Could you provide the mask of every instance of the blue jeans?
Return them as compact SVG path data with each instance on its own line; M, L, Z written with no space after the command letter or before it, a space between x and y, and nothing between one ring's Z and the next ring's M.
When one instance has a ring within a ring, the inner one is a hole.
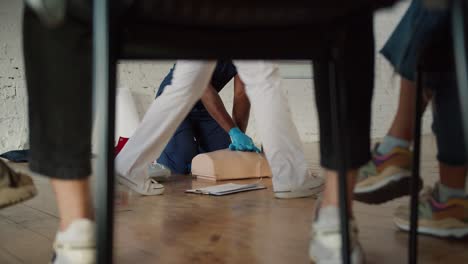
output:
M433 93L433 120L432 129L436 136L438 151L437 157L439 161L451 166L462 166L466 164L466 153L463 143L463 130L460 112L461 111L457 92L455 74L451 72L439 73L432 72L424 74L423 83L424 86L431 89ZM424 8L420 0L413 0L409 8L400 22L381 51L381 53L392 65L397 73L406 79L414 82L416 73L417 59L424 46L430 39L432 33L449 18L449 13L442 11L431 11Z
M204 108L200 109L195 107L188 115L180 125L160 156L157 162L170 168L173 173L182 174L186 174L190 172L191 161L197 154L214 151L227 148L231 142L230 138L227 132L222 128L219 125Z
M407 80L415 81L415 78L417 59L422 46L424 44L430 39L432 31L440 25L447 19L449 14L443 11L439 11L427 10L423 5L421 0L413 0L403 17L388 40L387 41L381 51L381 53L393 66L396 72Z

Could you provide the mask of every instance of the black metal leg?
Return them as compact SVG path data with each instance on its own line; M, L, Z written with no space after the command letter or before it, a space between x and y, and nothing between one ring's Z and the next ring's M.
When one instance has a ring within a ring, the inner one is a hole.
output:
M346 115L346 100L343 99L345 95L341 88L340 78L337 60L334 60L329 63L330 83L330 104L331 110L334 145L334 150L338 153L339 163L338 175L339 179L339 191L340 213L340 217L342 240L342 256L344 264L350 264L350 250L349 227L349 220L348 213L349 211L347 197L347 180L348 156L348 143L345 122L347 122Z
M114 169L113 158L115 115L115 94L116 72L116 58L110 43L112 32L110 29L110 9L108 0L94 1L93 48L93 70L94 74L93 78L95 109L101 122L96 122L96 128L98 132L98 149L97 162L95 174L97 178L97 206L96 218L97 224L97 263L111 264L113 252L113 219L114 205L113 201L114 195Z
M415 114L414 123L414 141L413 158L412 171L411 188L410 211L411 211L410 218L410 226L409 249L409 263L413 264L417 263L418 245L417 246L418 239L417 235L418 221L418 201L419 195L418 195L420 184L419 180L420 176L420 152L421 130L421 121L423 109L423 95L422 72L418 69L416 75L416 84L417 88L416 93Z
M465 38L466 29L465 28L465 9L466 7L463 0L452 0L452 31L454 47L454 52L457 80L458 94L460 102L462 120L464 132L465 149L468 149L468 68L466 47Z

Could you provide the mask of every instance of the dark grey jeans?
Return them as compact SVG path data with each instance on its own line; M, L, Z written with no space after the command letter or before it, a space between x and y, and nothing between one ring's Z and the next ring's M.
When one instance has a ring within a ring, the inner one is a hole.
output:
M419 53L435 34L438 34L440 30L448 30L450 15L447 11L431 10L425 9L421 0L413 0L411 4L400 22L386 43L381 52L394 68L397 73L406 79L415 82L416 69ZM459 103L455 72L429 72L424 74L422 79L424 87L432 89L433 99L433 123L432 128L436 136L438 152L437 157L439 161L452 166L462 166L466 165L466 151L463 144L463 131L460 101ZM440 52L450 53L445 50ZM447 28L443 27L447 24Z
M341 93L345 93L347 120L345 121L348 125L345 132L348 136L348 166L352 169L356 169L367 163L371 157L370 150L371 106L373 94L374 83L374 50L373 19L372 14L363 12L348 21L342 40L342 56L338 67L342 73L338 86ZM333 123L330 105L330 75L328 61L314 61L315 98L319 120L320 134L320 147L321 165L328 169L335 170L339 169L339 154L334 147L333 136Z
M33 171L51 177L65 179L78 179L88 177L91 172L90 155L91 151L92 105L92 90L91 29L89 25L69 17L65 24L55 29L49 29L43 26L35 14L25 7L23 26L23 41L24 57L29 103L30 153L30 166Z

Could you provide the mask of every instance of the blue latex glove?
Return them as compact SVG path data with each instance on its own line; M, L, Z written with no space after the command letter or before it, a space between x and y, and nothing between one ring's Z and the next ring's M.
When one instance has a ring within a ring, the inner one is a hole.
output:
M239 151L244 151L255 152L260 153L260 151L255 145L252 139L241 131L239 128L235 127L229 131L229 134L231 138L231 142L232 142L229 147L229 149Z

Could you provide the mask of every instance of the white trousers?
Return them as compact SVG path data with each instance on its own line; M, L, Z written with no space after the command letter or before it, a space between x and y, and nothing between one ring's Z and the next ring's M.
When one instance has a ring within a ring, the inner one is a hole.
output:
M281 88L281 83L278 66L272 62L264 61L234 61L239 75L245 86L257 124L257 129L261 138L266 156L272 170L274 191L289 191L303 188L310 177L307 170L307 165L298 132L293 122L287 100ZM165 90L151 105L136 131L116 158L116 171L121 175L139 184L148 178L147 166L154 160L158 158L178 126L201 97L210 80L217 61L178 61L175 68L172 83Z

